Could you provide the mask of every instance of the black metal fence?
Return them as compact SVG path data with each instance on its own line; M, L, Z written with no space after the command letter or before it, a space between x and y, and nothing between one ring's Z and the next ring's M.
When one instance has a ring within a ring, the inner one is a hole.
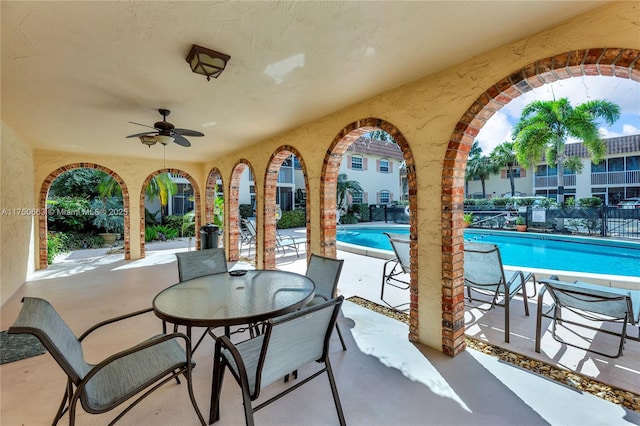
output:
M504 229L515 229L515 220L518 216L523 218L529 231L542 232L599 236L640 239L640 209L625 209L607 206L595 207L565 207L559 208L553 207L545 208L533 206L524 206L517 208L495 207L488 209L484 206L465 206L465 213L473 213L472 228Z

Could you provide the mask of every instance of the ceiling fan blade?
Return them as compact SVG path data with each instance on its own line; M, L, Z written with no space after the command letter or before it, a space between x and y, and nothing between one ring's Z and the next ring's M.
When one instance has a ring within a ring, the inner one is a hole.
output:
M155 129L156 129L158 128L154 127L143 124L129 121L130 124L133 124L141 126L150 128Z
M187 147L191 146L191 143L185 138L181 135L179 134L175 134L174 136L173 134L174 140L174 142L182 146Z
M126 138L140 137L141 136L157 134L159 132L155 131L151 131L149 132L139 133L126 136Z
M185 136L197 137L201 137L205 135L204 134L200 132L193 130L178 128L174 128L173 131L174 133Z

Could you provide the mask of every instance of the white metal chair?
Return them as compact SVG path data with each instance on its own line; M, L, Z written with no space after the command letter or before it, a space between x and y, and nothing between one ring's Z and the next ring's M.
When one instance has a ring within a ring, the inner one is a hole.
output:
M520 290L523 294L523 300L526 316L529 316L526 286L526 282L533 278L535 288L535 276L531 273L526 274L521 271L514 271L508 274L508 280L502 263L499 248L494 244L470 242L466 241L464 245L464 282L469 301L487 301L472 297L472 291L487 295L491 298L489 309L477 308L484 310L489 310L497 306L505 307L505 342L509 342L510 332L509 328L510 306L511 300ZM499 298L503 298L503 302L499 302Z
M403 290L409 289L410 285L410 236L406 234L382 233L387 236L395 254L395 257L386 261L383 266L383 272L380 297L382 301L394 310L407 310L409 303L405 303L394 305L391 304L384 298L385 284ZM407 306L406 308L398 309L403 306Z

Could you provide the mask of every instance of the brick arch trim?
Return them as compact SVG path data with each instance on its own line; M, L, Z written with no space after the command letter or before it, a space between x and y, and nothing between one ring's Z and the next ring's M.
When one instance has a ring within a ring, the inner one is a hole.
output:
M307 176L307 169L303 159L300 153L295 147L288 145L283 145L276 149L269 160L265 174L264 193L264 218L263 222L264 244L264 268L269 269L275 269L275 252L276 224L275 213L277 181L280 168L285 159L291 155L295 155L301 166L305 180L305 191L309 196L309 188ZM310 213L308 203L306 209L306 237L307 239L306 248L307 258L310 254L308 249L309 247L310 230L308 225Z
M229 187L225 194L229 193L225 203L225 216L227 218L229 244L228 251L229 261L235 261L239 260L240 253L238 245L239 244L240 226L239 203L240 181L242 173L248 168L255 177L255 172L250 162L245 159L239 159L233 167L229 181ZM258 254L256 250L256 265L258 265ZM259 211L258 206L255 207Z
M398 144L402 152L406 167L409 190L409 202L410 216L409 220L411 241L410 246L411 259L410 290L410 315L409 340L418 342L418 329L419 325L418 308L418 250L417 243L418 239L417 224L417 185L415 161L407 140L399 129L390 122L374 117L368 117L351 123L340 130L334 138L325 155L321 176L320 202L321 240L322 255L330 257L336 257L336 209L337 197L336 190L340 164L343 156L350 145L364 134L374 130L382 130L389 134Z
M212 223L214 219L214 200L216 195L215 192L217 184L217 180L220 179L222 183L218 189L224 193L224 182L222 179L222 175L219 169L214 166L210 171L207 178L205 189L205 199L204 203L205 209L205 216L204 223Z
M200 206L200 191L194 178L184 171L179 169L169 168L164 168L155 171L146 178L141 187L140 194L140 202L139 206L140 210L140 254L141 258L145 258L145 190L152 179L159 174L166 173L178 174L187 179L194 189L195 231L196 229L195 235L196 241L195 245L196 249L200 249L200 235L198 231L200 228L201 219Z
M39 195L39 211L45 212L47 207L46 203L50 187L54 180L62 174L75 169L86 168L99 170L108 174L116 180L121 187L123 199L123 206L126 212L130 210L129 190L123 179L115 172L101 165L93 163L72 163L58 168L49 174L42 183ZM48 228L46 215L41 215L38 217L39 239L39 269L45 269L48 267L47 258L48 251L47 244L47 236ZM128 214L124 214L124 258L128 260L131 258L130 247L130 218Z
M441 203L442 225L442 284L443 288L442 305L442 348L445 353L454 356L465 349L464 326L463 245L463 228L462 223L465 169L469 151L479 131L493 114L514 99L521 95L545 84L572 77L589 76L608 76L629 79L640 82L640 50L620 48L595 48L567 52L533 62L505 77L489 88L476 99L458 122L450 138L443 163Z

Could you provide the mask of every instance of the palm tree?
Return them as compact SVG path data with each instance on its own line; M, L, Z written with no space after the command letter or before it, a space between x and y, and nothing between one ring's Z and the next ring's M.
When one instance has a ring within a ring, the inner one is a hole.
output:
M499 167L507 167L507 173L510 180L511 196L515 196L515 188L514 171L518 163L514 143L507 141L495 147L490 154L490 157L495 164Z
M474 141L470 153L466 168L465 179L467 183L467 195L468 193L468 181L478 178L481 182L482 188L482 197L486 199L486 190L485 183L491 174L498 172L499 166L494 163L491 158L482 155L482 150L477 141Z
M547 164L557 166L558 203L564 203L564 168L579 174L582 170L582 163L578 157L567 157L565 153L565 144L568 137L572 137L581 141L587 149L593 162L597 164L601 161L606 153L606 146L599 136L596 119L603 117L610 127L620 116L619 106L606 100L593 100L579 105L574 108L565 97L558 100L546 101L534 101L523 109L520 121L516 124L513 134L518 162L526 168L541 161L543 152Z
M148 201L152 201L159 197L163 211L168 203L168 198L178 192L178 187L175 181L170 176L168 173L162 173L153 177L145 190Z
M337 208L340 209L346 207L347 195L352 194L358 192L362 192L362 188L358 181L348 180L347 174L343 173L338 175L337 184L336 197L337 195Z

